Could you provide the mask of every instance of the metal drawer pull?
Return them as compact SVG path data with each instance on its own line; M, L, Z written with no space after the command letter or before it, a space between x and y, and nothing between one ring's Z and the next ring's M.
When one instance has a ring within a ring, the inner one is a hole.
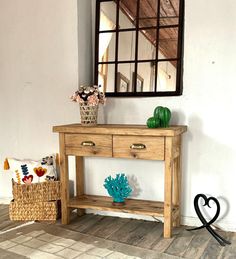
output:
M140 149L138 150L143 149L144 149L147 147L143 144L137 143L139 144L132 144L130 147L130 149Z
M91 141L84 141L80 143L82 144L80 145L85 146L95 146L95 143Z

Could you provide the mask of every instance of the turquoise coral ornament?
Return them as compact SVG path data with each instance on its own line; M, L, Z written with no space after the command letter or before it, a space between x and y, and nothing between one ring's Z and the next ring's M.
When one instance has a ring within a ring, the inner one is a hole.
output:
M109 176L105 179L104 186L107 190L109 195L113 198L113 202L116 203L124 203L125 199L126 198L131 194L132 190L128 182L128 180L124 173L120 174L116 174L116 176L117 177L113 178L110 176Z

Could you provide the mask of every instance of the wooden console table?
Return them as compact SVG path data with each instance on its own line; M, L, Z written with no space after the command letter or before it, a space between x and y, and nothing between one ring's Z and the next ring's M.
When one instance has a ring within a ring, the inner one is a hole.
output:
M143 125L99 125L91 127L85 126L78 124L72 124L70 125L54 126L53 131L59 133L60 155L61 191L62 213L62 224L69 224L70 212L71 208L77 208L81 216L84 212L85 208L100 210L111 211L148 215L157 217L164 216L164 238L170 238L172 234L172 226L180 226L180 205L181 183L181 135L187 130L187 126L174 126L167 128L149 129ZM108 157L121 158L142 159L153 160L161 160L165 162L164 187L164 202L127 199L125 206L113 206L110 197L86 195L84 192L84 178L83 157L88 156ZM72 155L76 157L76 189L77 197L69 199L69 189L68 156Z

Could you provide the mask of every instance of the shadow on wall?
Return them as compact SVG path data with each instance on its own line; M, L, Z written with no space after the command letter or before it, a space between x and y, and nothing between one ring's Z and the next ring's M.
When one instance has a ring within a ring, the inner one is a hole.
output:
M129 184L130 185L132 190L131 197L138 197L142 191L138 182L138 180L136 176L134 175L130 176L128 176L128 180Z
M198 116L194 115L189 117L187 124L188 126L188 132L183 137L183 177L182 175L184 189L183 187L183 212L190 205L186 203L190 201L192 209L196 216L193 206L194 197L199 193L203 193L208 196L212 196L218 198L221 206L221 212L218 221L224 219L229 214L230 208L230 204L227 197L223 197L222 195L227 189L227 183L224 184L225 172L230 161L234 161L234 151L228 146L226 144L220 143L215 139L204 134L203 129L203 125L204 121ZM203 211L208 218L211 218L210 211ZM209 189L213 192L209 195ZM210 131L208 135L212 135Z
M219 224L217 223L216 222L218 222L222 220L228 215L230 208L230 207L229 203L225 197L221 196L217 197L214 198L217 198L220 204L220 214L217 220L217 221L213 223L214 226L218 228L220 228ZM203 206L204 202L204 201L202 198L200 204L202 205L199 207L203 215L207 220L208 222L215 216L216 212L216 206L214 202L211 202L210 207L210 208L207 206ZM213 195L208 194L204 194L208 197L210 197Z

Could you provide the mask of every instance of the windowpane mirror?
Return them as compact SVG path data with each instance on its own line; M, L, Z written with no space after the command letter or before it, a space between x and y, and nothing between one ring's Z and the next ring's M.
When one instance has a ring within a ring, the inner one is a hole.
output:
M95 56L95 84L100 85L107 96L176 96L182 94L182 48L184 5L184 0L96 0L96 33Z

